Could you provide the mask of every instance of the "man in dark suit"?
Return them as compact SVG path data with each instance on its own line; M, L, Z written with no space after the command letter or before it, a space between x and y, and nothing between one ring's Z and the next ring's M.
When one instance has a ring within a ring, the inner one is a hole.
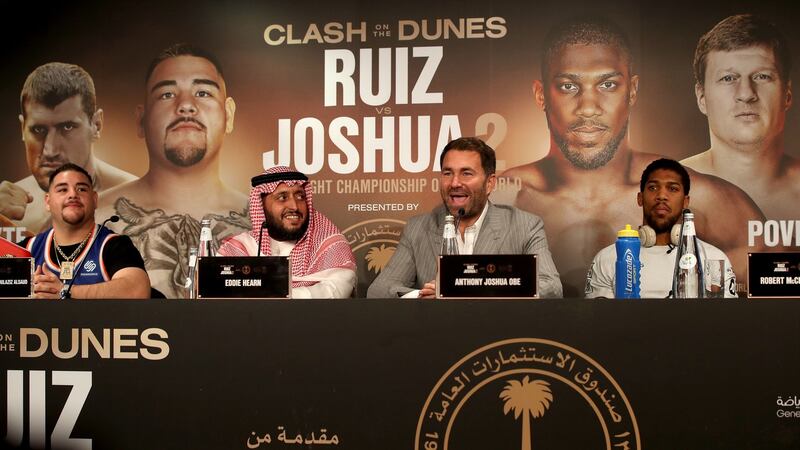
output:
M445 216L448 212L456 217L463 210L457 232L460 254L538 254L539 292L542 297L562 297L562 286L548 246L542 221L539 217L510 206L496 205L488 201L488 196L496 187L496 162L494 150L478 138L459 138L446 145L440 157L441 173L440 193L444 204L427 214L413 217L409 220L394 255L369 288L367 297L410 297L433 298L435 294L436 260L441 248Z

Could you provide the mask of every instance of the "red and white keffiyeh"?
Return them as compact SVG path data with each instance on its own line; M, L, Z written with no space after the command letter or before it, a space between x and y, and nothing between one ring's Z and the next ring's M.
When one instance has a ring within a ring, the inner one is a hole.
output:
M300 183L305 191L309 222L306 232L298 241L290 253L293 277L305 276L328 269L339 268L355 270L356 262L349 244L340 231L328 218L314 208L311 184L304 180L288 179L259 184L251 188L249 199L249 211L252 227L250 231L223 241L217 253L223 256L252 256L241 238L248 235L258 242L260 231L264 221L263 196L272 193L282 182L290 187ZM261 255L271 255L269 231L264 228L261 246ZM297 173L286 166L275 166L265 171L264 174ZM314 281L293 281L293 287L314 285Z

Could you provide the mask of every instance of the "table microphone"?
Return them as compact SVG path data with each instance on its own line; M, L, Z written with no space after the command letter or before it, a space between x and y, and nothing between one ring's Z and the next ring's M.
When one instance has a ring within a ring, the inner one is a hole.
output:
M465 214L465 209L463 208L459 208L457 212L457 215L455 219L455 227L457 234L459 233L459 229L460 221L463 217Z
M267 221L263 221L259 233L257 257L260 257L263 234L263 230L267 227Z

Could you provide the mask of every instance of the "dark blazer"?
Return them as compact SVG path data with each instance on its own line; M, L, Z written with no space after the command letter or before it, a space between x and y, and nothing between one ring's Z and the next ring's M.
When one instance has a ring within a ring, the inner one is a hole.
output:
M439 206L430 213L413 217L408 221L396 250L389 262L369 287L366 297L375 298L395 298L416 289L420 289L425 283L435 279L437 270L437 259L442 245L445 211L444 206ZM541 297L562 297L563 293L559 276L548 247L542 220L537 216L507 205L495 205L489 201L487 213L476 240L473 254L538 254L539 292Z

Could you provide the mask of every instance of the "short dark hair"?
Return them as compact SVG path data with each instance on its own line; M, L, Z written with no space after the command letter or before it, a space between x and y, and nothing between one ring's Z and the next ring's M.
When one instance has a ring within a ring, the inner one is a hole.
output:
M479 153L481 160L481 164L484 171L487 176L496 173L496 160L495 151L482 140L476 137L461 137L450 142L445 146L440 156L440 166L442 165L446 153L451 150L462 151L473 151Z
M650 163L645 169L642 174L640 182L640 192L644 192L645 186L653 172L661 169L673 171L680 176L682 185L684 190L684 195L689 195L690 189L690 178L687 170L677 161L672 159L662 158Z
M756 46L764 46L773 51L780 77L784 85L789 81L791 72L791 56L788 46L788 42L775 25L763 18L750 14L729 16L717 24L700 38L695 51L693 66L696 81L699 85L704 86L705 72L707 68L707 55L713 51L731 51Z
M181 56L192 56L206 59L214 65L219 75L224 77L221 63L215 55L205 49L186 43L176 43L162 50L151 62L147 70L145 81L146 84L157 66L162 62L168 59Z
M88 118L91 119L96 109L96 95L95 88L92 78L84 69L77 65L58 62L51 62L38 67L29 74L24 83L20 96L20 107L23 118L27 117L26 108L27 102L35 102L43 105L48 108L52 109L62 102L76 95L80 95L82 107Z
M546 76L551 61L555 55L569 45L605 45L613 47L618 50L627 58L629 73L632 68L632 53L629 41L622 29L612 22L606 19L595 17L577 17L568 20L552 28L545 38L544 43L544 49L542 53L541 66L542 80L546 82Z
M89 182L89 186L93 186L93 179L86 170L82 167L76 164L72 163L65 163L57 168L57 169L50 174L48 185L48 191L52 185L53 181L57 175L63 172L72 171L78 172L82 174L86 177Z

